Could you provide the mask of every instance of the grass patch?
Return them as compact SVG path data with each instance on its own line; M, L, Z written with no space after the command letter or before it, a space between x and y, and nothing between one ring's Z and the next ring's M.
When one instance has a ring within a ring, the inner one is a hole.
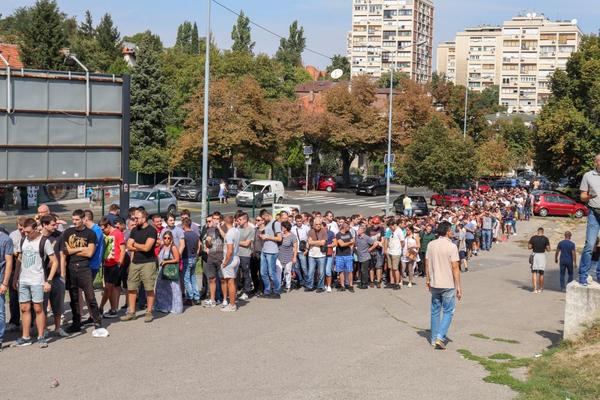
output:
M600 387L598 383L600 379L600 321L597 321L577 342L565 342L545 352L538 358L518 358L506 353L495 354L488 357L478 356L465 349L457 350L465 358L480 364L490 373L483 381L505 385L519 393L519 400L562 400L566 399L593 400L600 399ZM529 372L526 382L511 376L511 370L528 366Z
M516 340L510 339L498 338L494 338L491 340L498 342L502 342L512 344L520 344L520 342Z
M481 339L488 340L491 338L481 333L471 333L470 336Z

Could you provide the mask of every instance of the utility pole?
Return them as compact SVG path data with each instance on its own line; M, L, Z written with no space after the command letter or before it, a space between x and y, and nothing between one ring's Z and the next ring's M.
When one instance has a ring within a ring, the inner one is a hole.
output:
M208 203L207 199L208 195L208 132L209 116L208 112L209 104L210 67L210 46L211 24L211 6L212 0L207 0L208 6L206 39L205 42L205 76L204 99L204 129L203 134L202 173L202 195L201 218L200 224L204 226L207 216L207 209Z

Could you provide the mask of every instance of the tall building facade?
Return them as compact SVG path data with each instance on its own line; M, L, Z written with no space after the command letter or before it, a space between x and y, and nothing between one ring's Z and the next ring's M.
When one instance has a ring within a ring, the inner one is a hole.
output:
M432 70L432 52L434 7L433 0L353 0L352 29L348 34L347 49L348 58L351 64L351 76L366 74L374 77L378 77L387 72L393 67L398 71L408 74L412 78L419 82L426 82L431 78Z
M576 20L568 21L552 21L542 15L531 13L524 16L519 16L504 22L502 26L483 26L467 29L456 34L452 55L448 52L448 43L442 43L437 50L437 71L446 75L449 80L461 85L467 85L473 90L480 91L492 85L500 86L499 103L514 111L530 113L539 112L546 103L550 95L550 77L556 69L565 69L570 55L578 49L582 34ZM453 57L455 64L450 68L449 57Z

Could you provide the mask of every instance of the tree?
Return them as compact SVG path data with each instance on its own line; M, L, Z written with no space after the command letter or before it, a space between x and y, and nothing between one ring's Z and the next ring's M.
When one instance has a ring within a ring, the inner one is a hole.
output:
M517 166L517 160L506 143L502 138L491 138L478 146L476 151L477 169L477 177L486 176L500 176Z
M164 171L168 169L170 156L167 150L167 140L165 112L168 104L168 97L164 87L163 75L160 57L154 48L151 40L143 40L139 45L137 53L137 63L133 71L131 79L131 123L130 127L131 141L131 169L143 173L150 174Z
M326 69L328 77L329 77L332 71L340 68L344 72L340 80L349 80L350 78L351 70L349 61L346 56L338 55L334 55L332 59L331 63Z
M399 175L401 180L405 185L414 186L425 186L439 192L446 188L459 185L475 177L477 168L474 147L472 142L468 137L466 143L457 131L449 128L438 118L433 118L433 120L419 130L411 143L407 147L399 163Z
M516 118L509 121L500 121L491 126L488 131L488 136L497 138L503 141L512 155L517 166L523 165L529 162L533 155L533 133L532 129L526 126L521 118Z
M192 25L190 21L185 21L179 25L175 44L175 48L176 48L188 54L192 54Z
M381 76L377 81L377 86L380 88L389 88L390 86L390 79L391 75L390 72L386 72L381 75ZM395 72L394 75L394 79L393 86L396 88L403 79L409 78L408 74L401 72Z
M198 32L198 28L196 22L194 22L192 30L191 43L191 54L196 55L198 55L200 51L200 40Z
M121 54L120 49L120 34L116 26L114 26L111 15L107 13L101 18L100 22L96 28L96 39L101 50L105 53L107 60L110 60L109 64Z
M253 53L253 49L255 45L255 42L252 42L251 35L250 21L248 17L244 15L243 11L241 11L236 23L233 28L231 35L233 41L232 50L234 52L239 52L251 54Z
M86 39L90 39L94 38L95 34L95 29L93 25L93 21L91 13L89 10L86 10L84 19L78 28L78 35Z
M287 39L285 38L280 39L280 45L276 53L276 59L284 64L292 66L302 66L302 54L306 46L306 39L304 36L304 32L303 27L298 27L298 22L294 21L289 28L289 35Z
M61 13L55 1L51 0L38 0L35 5L28 9L23 17L26 24L19 26L21 43L21 56L24 63L28 68L47 69L64 69L64 57L59 51L67 45L67 38L65 20L65 15Z
M139 46L144 42L148 47L152 48L156 52L163 52L163 44L158 34L154 34L149 30L145 30L147 31L137 33L131 36L125 36L122 40L133 43Z

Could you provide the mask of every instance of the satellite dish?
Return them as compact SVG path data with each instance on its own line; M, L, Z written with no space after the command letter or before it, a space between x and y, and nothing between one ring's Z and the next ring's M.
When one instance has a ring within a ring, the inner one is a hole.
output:
M342 69L336 69L332 71L330 75L332 79L338 79L342 77L343 75L344 74Z
M578 24L578 20L576 19L572 19L571 22L572 25L576 25Z

